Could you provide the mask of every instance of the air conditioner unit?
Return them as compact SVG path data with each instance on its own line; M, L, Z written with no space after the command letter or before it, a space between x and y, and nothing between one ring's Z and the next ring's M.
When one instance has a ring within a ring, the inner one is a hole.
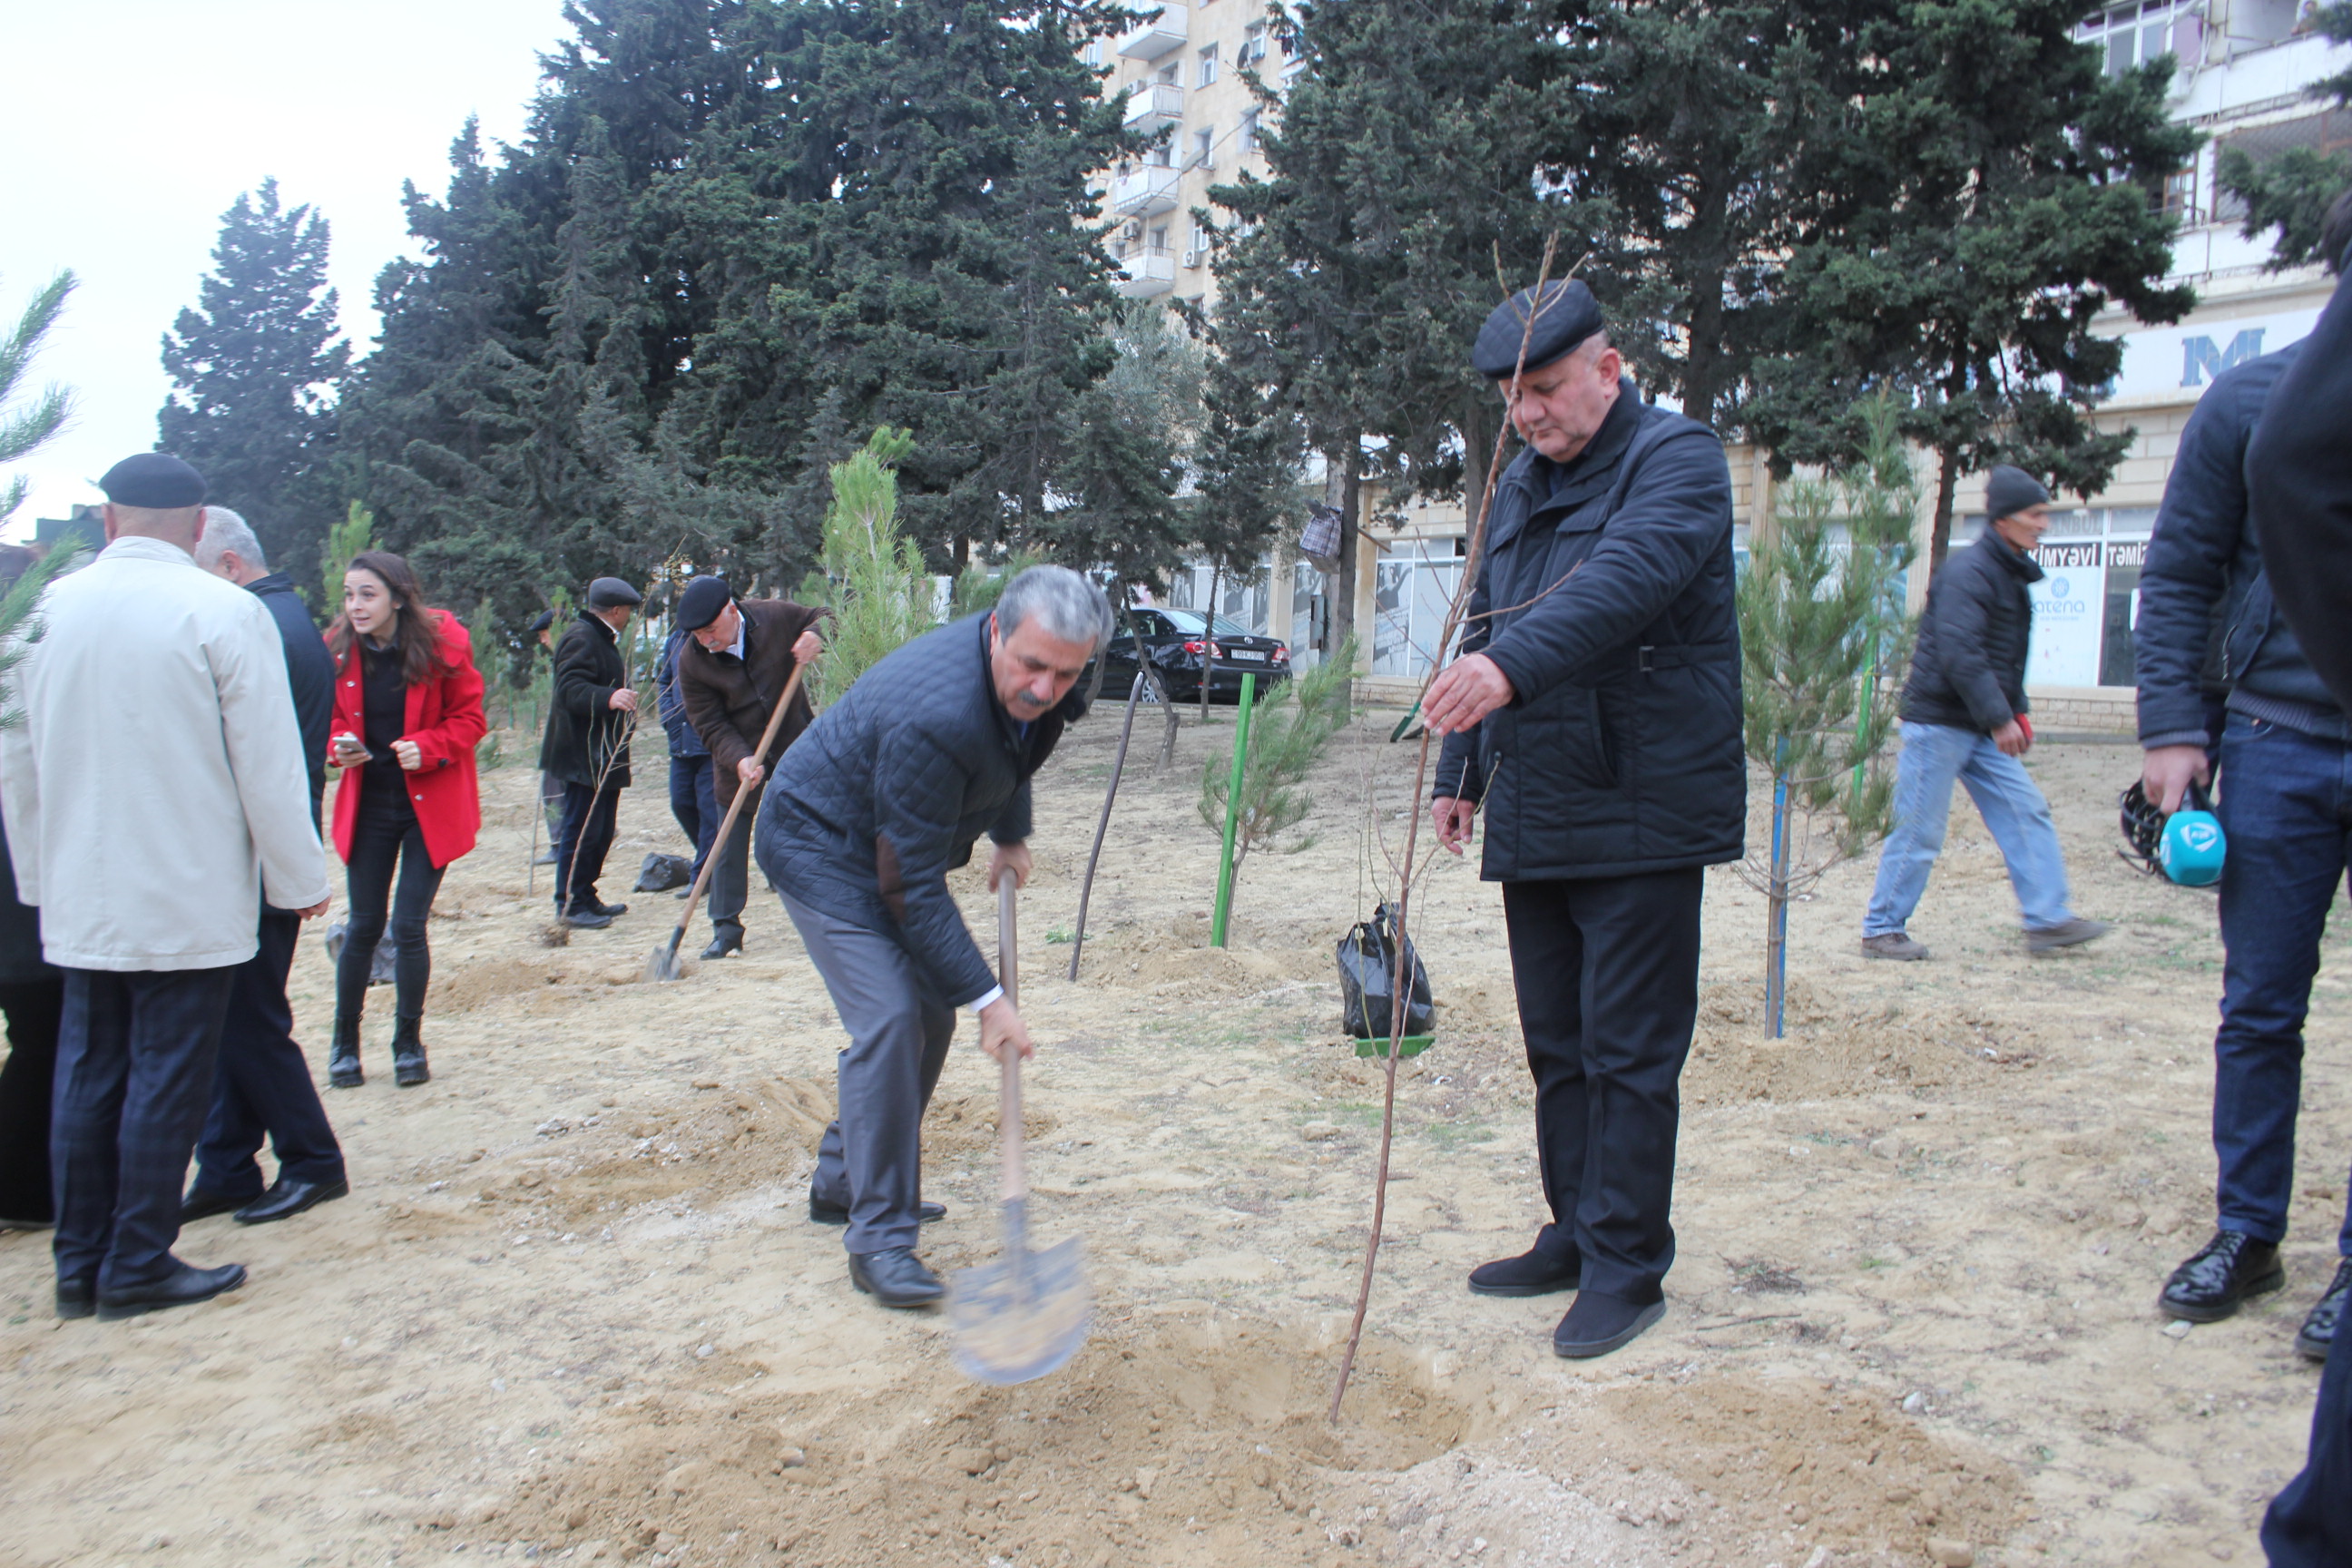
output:
M1202 265L1207 254L1204 247L1196 244L1185 249L1182 256L1182 265L1187 268L1193 268Z

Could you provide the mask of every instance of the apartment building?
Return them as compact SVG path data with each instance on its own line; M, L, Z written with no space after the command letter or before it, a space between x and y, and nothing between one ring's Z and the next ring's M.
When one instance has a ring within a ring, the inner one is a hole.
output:
M2030 683L2039 716L2058 728L2132 729L2132 637L2139 570L2181 430L2204 388L2223 369L2297 341L2313 328L2333 282L2317 265L2274 272L2269 241L2242 237L2242 208L2219 189L2214 172L2223 149L2240 148L2261 159L2300 146L2331 153L2352 148L2352 113L2312 100L2313 84L2352 67L2352 52L2313 30L2314 0L2137 0L2099 9L2077 26L2115 73L2168 54L2177 62L2168 102L2174 118L2207 132L2207 145L2159 197L2182 219L2171 280L2193 284L2200 303L2181 323L2152 329L2114 311L2096 329L2125 340L2124 369L2095 418L2106 430L2134 429L2133 447L2103 492L2061 510L2043 545ZM1257 26L1264 12L1250 0L1211 0L1170 7L1108 48L1133 123L1176 128L1162 159L1114 173L1110 210L1125 221L1112 237L1130 297L1210 298L1214 286L1189 213L1255 152L1256 102L1234 68L1250 63L1269 84L1286 85L1297 68ZM1368 696L1405 692L1425 672L1459 574L1466 528L1460 503L1416 503L1395 528L1371 521L1379 497L1367 493L1356 606ZM1220 614L1311 647L1326 579L1289 553L1284 540L1257 584L1217 585ZM1732 448L1738 542L1773 503L1768 452ZM1956 542L1981 530L1982 479L1969 476L1956 496ZM1178 578L1176 602L1206 605L1213 582L1205 567ZM1913 603L1924 601L1926 573L1914 569Z

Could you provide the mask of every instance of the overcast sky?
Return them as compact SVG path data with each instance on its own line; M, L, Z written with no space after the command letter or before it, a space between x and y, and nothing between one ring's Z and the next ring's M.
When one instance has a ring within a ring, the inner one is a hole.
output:
M0 158L0 316L12 327L28 295L61 268L82 279L30 378L75 387L80 403L72 428L17 467L34 481L29 500L6 524L8 536L29 535L35 517L63 517L71 502L101 500L92 481L121 457L152 447L168 382L160 363L160 338L182 309L195 304L222 215L240 194L275 175L287 205L313 204L332 226L331 269L346 332L363 354L376 331L371 284L383 263L410 247L399 199L404 179L438 195L446 188L446 149L468 113L479 114L486 140L519 135L538 74L537 55L564 36L560 0L113 0L103 4L0 0L0 58L7 61L7 153Z

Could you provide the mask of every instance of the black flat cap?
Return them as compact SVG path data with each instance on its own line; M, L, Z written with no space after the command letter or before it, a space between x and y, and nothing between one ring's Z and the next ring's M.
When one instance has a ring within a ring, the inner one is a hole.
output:
M555 613L551 608L541 612L529 624L529 631L535 635L548 631L553 624Z
M589 585L587 600L590 608L605 609L619 606L636 606L643 603L643 595L626 582L617 577L604 576L594 579Z
M676 607L676 623L678 627L690 632L708 626L722 613L733 597L731 589L723 577L708 575L693 578L678 595Z
M1603 328L1601 310L1588 287L1580 279L1546 284L1539 310L1535 304L1535 290L1524 289L1492 312L1479 332L1472 354L1474 368L1487 378L1498 380L1509 377L1519 365L1523 339L1526 344L1525 369L1531 372L1569 353ZM1528 332L1528 315L1537 310L1532 334Z
M176 510L203 505L207 492L206 481L196 469L180 458L163 452L138 453L117 463L98 481L102 491L113 504L161 510Z

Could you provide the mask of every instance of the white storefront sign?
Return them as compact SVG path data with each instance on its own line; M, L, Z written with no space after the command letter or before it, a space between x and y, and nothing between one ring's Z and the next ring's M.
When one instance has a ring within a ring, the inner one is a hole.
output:
M2029 588L2033 620L2026 679L2029 686L2095 686L2099 683L2105 605L2104 545L2098 542L2044 543L2033 552L2045 575Z
M2314 309L2261 316L2230 318L2168 328L2141 328L2126 335L2123 366L2109 400L2174 402L2196 398L2221 373L2245 362L2284 348L2310 334L2320 314Z

